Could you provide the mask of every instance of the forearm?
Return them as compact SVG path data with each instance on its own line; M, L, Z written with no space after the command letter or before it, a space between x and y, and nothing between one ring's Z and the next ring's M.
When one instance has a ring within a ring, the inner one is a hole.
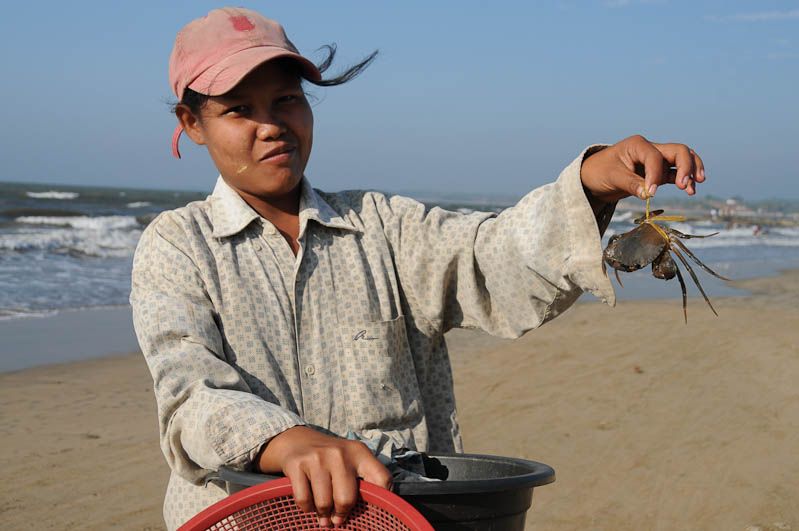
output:
M278 435L262 447L257 459L257 469L264 473L282 473L291 479L295 502L305 512L317 511L320 527L340 526L358 500L358 477L385 488L390 488L392 481L391 475L388 471L362 442L329 436L302 425L289 429Z
M467 215L435 209L425 210L423 206L405 198L392 198L390 214L394 217L386 223L388 237L392 244L404 292L415 318L423 315L433 334L454 327L474 327L502 337L516 337L548 320L567 307L584 291L592 291L601 299L613 303L613 291L601 269L601 234L614 210L614 204L596 205L602 220L597 220L580 180L581 155L563 171L556 181L532 191L517 204L497 216L479 213Z

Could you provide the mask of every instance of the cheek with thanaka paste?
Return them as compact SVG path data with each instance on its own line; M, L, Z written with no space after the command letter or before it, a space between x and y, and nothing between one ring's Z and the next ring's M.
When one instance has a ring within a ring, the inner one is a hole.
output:
M239 174L247 170L248 166L249 165L244 165L238 169L236 173Z

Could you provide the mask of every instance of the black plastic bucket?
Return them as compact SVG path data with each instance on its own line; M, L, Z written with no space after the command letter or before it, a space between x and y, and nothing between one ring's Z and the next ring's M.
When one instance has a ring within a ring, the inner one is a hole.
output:
M442 481L396 481L393 490L417 509L437 531L523 531L527 512L532 502L533 488L555 482L555 471L547 465L532 461L504 457L474 454L447 454L424 457L427 475ZM251 473L237 472L223 467L219 472L219 478L227 482L229 493L271 480L276 477Z

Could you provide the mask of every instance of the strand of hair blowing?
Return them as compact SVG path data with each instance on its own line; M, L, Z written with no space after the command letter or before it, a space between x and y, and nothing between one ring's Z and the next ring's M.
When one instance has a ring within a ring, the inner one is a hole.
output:
M346 83L356 77L371 64L378 54L378 50L375 50L360 62L352 66L334 78L327 79L323 79L317 82L309 81L317 86L334 86ZM325 73L331 66L337 50L336 44L334 43L319 48L327 50L328 55L317 67L320 73Z
M361 61L345 70L335 77L318 81L305 80L317 86L337 86L348 82L358 76L371 64L378 54L379 50L375 50ZM182 99L177 105L185 105L193 114L197 115L208 100L208 96L186 88ZM319 50L323 49L327 51L327 55L323 61L317 65L318 70L323 74L331 67L337 50L336 43L322 46Z

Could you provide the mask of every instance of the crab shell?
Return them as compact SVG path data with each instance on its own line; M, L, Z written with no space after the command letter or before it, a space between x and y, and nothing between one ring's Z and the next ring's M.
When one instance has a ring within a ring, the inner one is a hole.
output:
M636 271L654 262L664 251L668 247L668 243L655 228L648 224L642 224L631 231L611 237L608 244L603 253L603 257L606 263L615 269L627 272Z

